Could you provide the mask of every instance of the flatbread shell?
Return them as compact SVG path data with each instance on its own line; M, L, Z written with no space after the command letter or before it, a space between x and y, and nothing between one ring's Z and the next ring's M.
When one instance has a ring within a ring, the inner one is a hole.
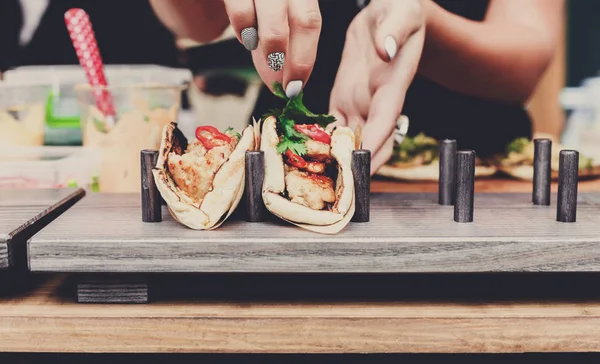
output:
M410 166L402 167L397 167L390 165L384 165L375 173L379 176L401 180L412 181L437 181L439 178L439 160L436 160L427 165ZM478 178L489 177L493 175L497 172L497 168L493 166L476 165L475 170L475 177Z
M175 148L181 147L181 144L187 145L187 141L175 123L170 123L164 127L157 165L153 170L156 185L167 205L169 211L175 220L192 229L201 230L207 230L219 226L235 209L239 203L245 187L245 157L246 151L255 149L255 139L253 126L249 126L243 131L242 136L236 147L215 175L213 182L213 189L204 197L199 206L195 203L177 187L167 170L167 159L170 152Z
M284 220L293 223L298 226L313 231L323 233L334 233L339 231L350 221L354 211L354 180L351 167L352 153L355 147L354 135L351 129L346 127L337 127L332 134L332 155L337 162L339 175L336 189L338 213L330 211L317 211L290 201L281 195L285 190L285 177L283 159L276 149L279 139L277 134L275 117L269 117L263 122L261 137L261 149L265 155L265 174L262 195L266 207L270 212Z

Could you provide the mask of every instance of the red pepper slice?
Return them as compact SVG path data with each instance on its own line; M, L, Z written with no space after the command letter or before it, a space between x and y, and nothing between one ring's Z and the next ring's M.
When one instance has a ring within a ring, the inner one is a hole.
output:
M301 157L294 153L290 150L288 149L285 154L289 163L293 166L297 167L298 168L305 168L307 164L307 162Z
M321 142L327 144L331 144L331 137L322 127L317 124L297 124L293 127L295 127L296 131L300 132L306 135L316 141Z
M228 144L231 143L231 138L225 134L221 133L218 129L212 126L201 126L196 128L196 138L203 144L206 149L211 149L217 146L223 145L223 141ZM221 140L222 142L217 142Z

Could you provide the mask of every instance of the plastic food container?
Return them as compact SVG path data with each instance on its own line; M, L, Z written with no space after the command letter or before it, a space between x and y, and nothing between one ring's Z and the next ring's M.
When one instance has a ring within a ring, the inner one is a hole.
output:
M46 122L45 145L82 145L82 134L80 126L80 118L76 92L74 86L80 84L85 84L87 80L83 69L78 65L59 65L57 66L26 66L7 71L3 76L6 82L22 84L37 83L42 82L51 86L43 96L46 109ZM154 65L105 65L105 72L109 86L148 83L157 83L171 85L178 85L188 83L192 78L192 72L186 69L172 68Z
M182 92L187 87L179 85L141 84L139 85L118 85L106 87L92 87L88 85L79 85L75 87L79 106L84 147L96 150L101 158L99 178L100 191L116 193L139 193L141 189L140 151L144 149L159 149L164 126L171 122L177 121ZM107 90L110 94L116 115L113 121L102 112L97 103L97 95L106 93Z
M82 187L94 191L98 190L97 182L100 163L99 155L95 151L80 147L62 147L45 146L41 147L0 147L0 188L45 188Z
M583 154L596 160L600 160L600 77L585 79L581 86L582 87L568 88L563 89L560 97L560 101L563 108L569 112L562 138L562 143L568 147L577 149Z
M18 84L6 82L0 82L0 145L3 147L13 146L17 147L36 146L40 146L44 145L46 114L45 106L48 95L50 89L50 85L36 84Z

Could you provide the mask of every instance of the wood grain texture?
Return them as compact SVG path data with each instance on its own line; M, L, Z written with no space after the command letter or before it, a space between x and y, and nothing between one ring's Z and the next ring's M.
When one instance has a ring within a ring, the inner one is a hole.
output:
M446 206L453 205L455 201L456 181L456 176L457 142L456 140L445 139L440 141L439 152L439 161L438 194L438 204Z
M577 213L578 178L579 156L579 152L571 150L561 150L559 158L558 194L557 205L557 221L571 223L576 221Z
M473 222L474 216L474 191L475 169L475 151L469 150L459 150L457 153L456 188L455 193L454 216L454 221L458 223L469 223Z
M140 155L141 181L141 205L142 222L160 222L162 219L161 212L163 204L162 203L163 200L157 188L152 170L156 165L158 159L159 153L157 150L141 150Z
M389 193L400 192L405 193L438 192L438 182L418 182L398 181L376 176L372 178L371 187L371 192ZM475 191L479 193L532 193L532 183L528 181L522 181L507 177L500 178L495 177L491 178L475 179ZM580 180L578 188L579 192L600 192L600 179ZM555 192L559 189L556 181L552 183L551 191Z
M453 222L453 207L439 206L435 194L372 194L371 223L351 223L338 235L322 235L295 228L278 220L257 224L232 219L215 231L201 232L188 229L169 218L158 224L143 224L139 219L139 197L134 195L91 195L33 238L28 245L29 265L32 271L49 272L242 272L397 273L443 272L448 273L492 272L600 272L600 194L579 194L579 216L576 224L557 223L554 208L535 206L531 203L531 194L476 194L474 203L476 216L472 224L458 224Z
M131 278L127 277L79 277L79 281L76 284L77 303L116 303L120 304L129 303L148 303L149 299L148 290L148 281L142 277Z
M264 151L247 151L245 155L245 198L246 220L249 222L263 222L267 213L262 196L262 190L264 179L265 164L264 155Z
M341 302L319 303L301 302L287 303L269 302L173 302L144 305L80 305L55 293L60 280L39 289L29 296L7 300L0 299L0 352L71 352L154 353L158 352L219 353L512 353L535 352L600 352L600 305L596 302L479 302L475 303L429 302Z
M8 268L9 264L8 250L8 246L6 242L5 243L6 238L4 238L4 242L0 242L0 270ZM0 240L2 240L1 236Z
M352 154L352 170L354 178L355 198L355 210L354 215L351 221L363 223L370 221L370 182L371 160L371 152L368 150L355 150Z
M85 194L84 189L42 189L38 190L28 189L0 189L0 269L6 269L15 265L19 259L26 265L24 256L26 240L31 237L82 198ZM23 259L18 258L23 255Z
M532 202L536 205L548 206L550 204L551 190L551 167L552 139L534 139L534 168L533 181Z

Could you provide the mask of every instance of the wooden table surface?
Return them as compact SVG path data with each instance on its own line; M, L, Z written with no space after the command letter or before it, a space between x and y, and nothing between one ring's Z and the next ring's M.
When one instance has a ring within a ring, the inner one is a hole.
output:
M198 279L195 290L206 295L199 299L174 298L143 305L90 305L74 303L72 295L64 290L67 276L54 275L28 295L0 298L0 352L73 352L150 353L154 352L187 353L512 353L535 352L600 352L600 295L588 287L594 287L598 275L566 278L543 277L544 283L532 282L530 277L493 276L483 283L473 284L468 276L451 284L420 279L385 285L379 290L398 295L334 296L325 300L315 296L320 292L327 292L340 285L331 283L324 288L302 287L301 293L294 295L298 281L286 281L274 289L252 283L216 284ZM477 191L496 192L530 192L530 184L511 181L477 181ZM436 192L436 184L403 184L373 181L373 191L391 191ZM251 298L232 297L234 293L213 297L206 291L238 289L250 292ZM580 184L580 191L600 191L600 182L588 182ZM346 289L353 292L358 279L345 282ZM469 293L471 299L456 298L455 290ZM410 296L415 291L428 290L429 294L416 298ZM375 289L376 284L366 283L362 277L363 290ZM261 298L260 291L270 293L276 297ZM543 285L546 295L533 293ZM579 283L584 283L576 294L572 292ZM435 292L447 292L447 296L438 297ZM505 293L494 296L499 290Z
M313 300L291 299L252 300L212 299L162 301L145 305L99 305L77 304L57 293L63 278L58 276L25 297L0 300L0 352L85 352L108 353L512 353L535 352L600 352L600 303L597 298L582 302L578 300L544 301L529 300L517 301L492 300L488 302L445 300L414 301L409 299L382 300L366 299Z
M371 190L375 192L438 192L438 186L437 182L400 182L375 176L371 183ZM477 179L475 182L475 192L496 192L500 193L509 192L515 192L530 193L532 190L532 183L508 178L503 179L497 178L492 179ZM596 192L600 191L600 179L594 180L580 181L578 187L579 192ZM558 186L555 181L552 185L552 191L557 193Z

